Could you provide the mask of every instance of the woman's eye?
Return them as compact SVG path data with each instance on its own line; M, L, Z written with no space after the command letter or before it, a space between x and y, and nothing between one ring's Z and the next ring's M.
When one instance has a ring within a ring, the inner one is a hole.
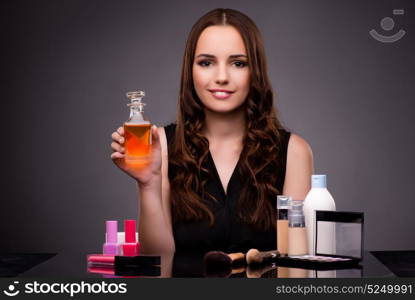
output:
M209 61L199 61L198 64L199 65L203 67L207 67L211 65L211 62Z
M235 61L233 64L237 67L241 68L247 66L247 62L241 61Z

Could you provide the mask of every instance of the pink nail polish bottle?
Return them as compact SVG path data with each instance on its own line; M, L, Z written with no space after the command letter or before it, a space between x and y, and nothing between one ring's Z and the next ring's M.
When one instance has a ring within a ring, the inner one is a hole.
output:
M139 255L140 246L138 242L136 240L136 221L134 220L125 220L124 222L125 238L125 242L122 246L123 250L123 255L126 256L135 256Z
M103 246L103 254L120 255L120 246L117 241L118 224L117 221L111 220L107 221L106 222L106 241Z

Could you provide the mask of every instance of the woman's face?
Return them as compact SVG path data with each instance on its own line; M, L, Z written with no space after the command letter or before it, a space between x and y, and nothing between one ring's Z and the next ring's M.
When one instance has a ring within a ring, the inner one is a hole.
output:
M240 107L244 103L249 91L250 81L249 83L250 74L247 55L243 40L238 31L232 26L224 25L226 26L211 26L206 28L201 34L196 46L195 57L193 65L193 79L196 92L198 96L205 108L214 112L223 113L231 112Z

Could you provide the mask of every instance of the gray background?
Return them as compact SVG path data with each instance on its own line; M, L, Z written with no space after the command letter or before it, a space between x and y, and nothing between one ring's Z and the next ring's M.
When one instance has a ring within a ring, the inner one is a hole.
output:
M146 90L147 114L154 123L164 126L175 119L181 65L185 40L193 23L208 10L218 7L230 7L246 13L256 22L264 37L272 84L277 96L276 104L286 127L304 137L314 150L315 172L328 174L328 186L340 211L365 211L366 223L365 247L370 250L401 249L415 249L414 228L414 164L415 142L412 119L415 109L414 8L413 1L247 1L72 1L3 1L1 5L2 50L2 118L4 122L2 134L2 185L0 217L0 250L17 252L96 251L103 241L105 219L137 218L136 187L133 180L117 169L110 159L110 134L129 116L124 92L140 88ZM380 19L389 16L395 20L394 34L400 27L408 32L404 38L393 44L380 43L369 36L370 28L387 35L380 27ZM405 16L392 16L392 9L405 8Z

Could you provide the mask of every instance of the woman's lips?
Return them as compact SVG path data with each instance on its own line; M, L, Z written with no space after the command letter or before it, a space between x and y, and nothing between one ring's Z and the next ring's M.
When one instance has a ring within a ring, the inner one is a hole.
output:
M209 90L213 96L214 97L217 99L221 100L228 99L233 93L232 91L224 90Z

